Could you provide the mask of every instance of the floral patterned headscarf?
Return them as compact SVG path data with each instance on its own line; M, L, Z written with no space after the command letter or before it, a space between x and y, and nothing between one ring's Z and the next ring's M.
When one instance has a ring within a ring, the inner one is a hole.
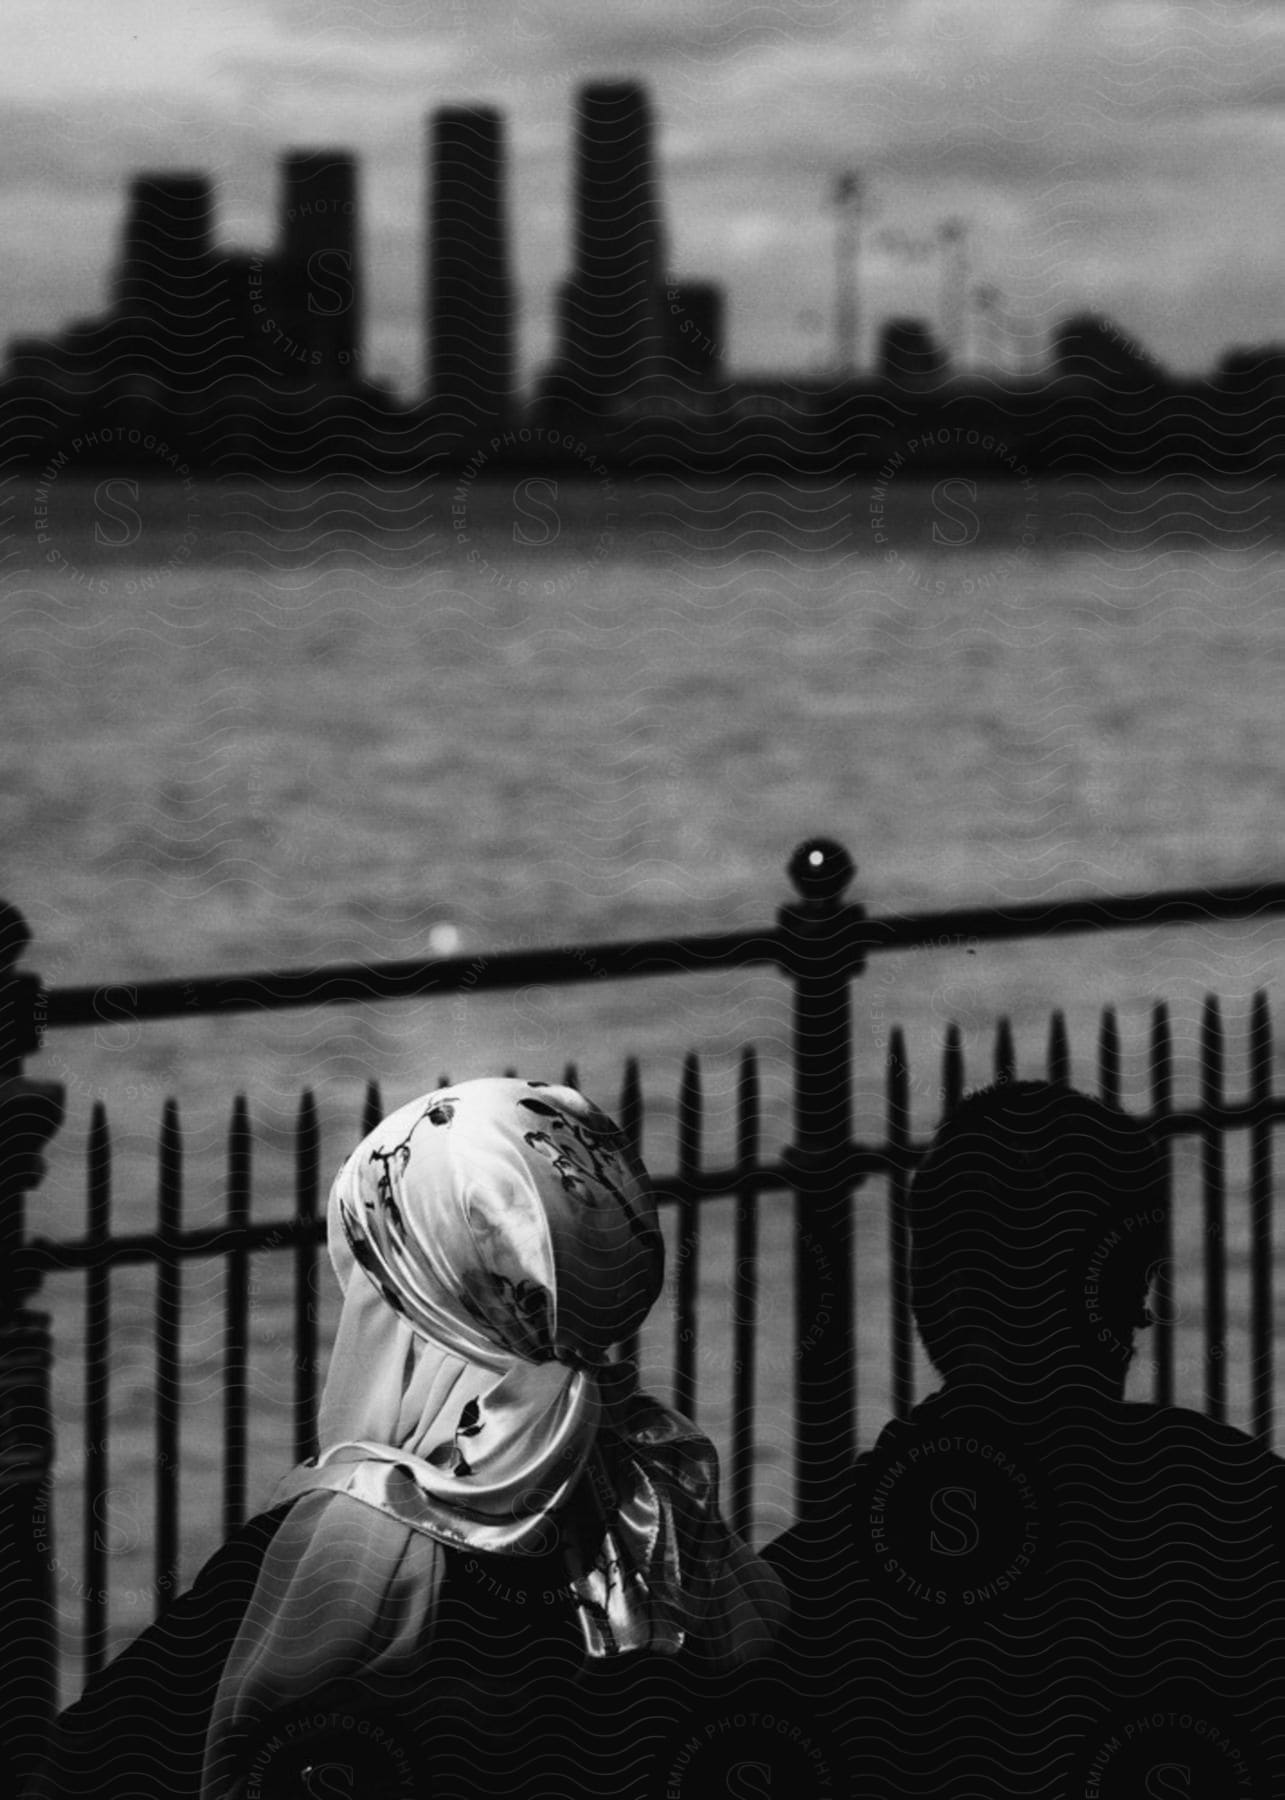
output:
M587 1655L598 1659L646 1649L675 1653L691 1635L711 1662L729 1667L769 1651L786 1612L780 1578L728 1529L719 1512L715 1447L685 1418L632 1388L607 1353L641 1324L663 1287L663 1243L645 1171L615 1124L575 1090L508 1078L462 1082L420 1098L383 1121L345 1162L330 1193L329 1249L344 1301L319 1415L320 1456L296 1468L277 1488L272 1505L295 1501L273 1541L219 1686L207 1749L203 1800L234 1791L223 1785L236 1735L339 1673L408 1673L435 1620L445 1546L516 1556L560 1554ZM353 1515L317 1510L337 1491L384 1516L381 1531L362 1534Z
M390 1308L422 1338L483 1365L506 1370L515 1358L537 1365L555 1360L579 1369L604 1366L607 1350L641 1324L662 1289L664 1248L644 1170L613 1122L572 1089L510 1079L467 1082L414 1102L385 1121L346 1163L335 1185L333 1213L349 1251Z
M296 1470L278 1490L277 1500L323 1485L339 1487L447 1543L512 1554L540 1554L554 1539L553 1518L584 1474L600 1487L605 1468L587 1468L604 1419L604 1391L615 1388L607 1351L643 1322L663 1284L664 1246L645 1172L613 1122L572 1089L512 1079L484 1079L455 1085L417 1100L387 1118L346 1161L331 1191L329 1250L345 1298L319 1418L322 1458ZM686 1422L668 1415L691 1448L713 1453ZM596 1628L589 1631L591 1653L611 1654ZM634 1647L638 1618L617 1647Z

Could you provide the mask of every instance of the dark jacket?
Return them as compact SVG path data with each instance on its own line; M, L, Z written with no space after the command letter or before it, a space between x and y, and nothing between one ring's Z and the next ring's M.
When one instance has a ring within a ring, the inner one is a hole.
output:
M699 1654L687 1648L677 1657L635 1654L603 1663L586 1659L578 1624L556 1597L567 1581L561 1560L484 1556L449 1549L435 1632L417 1692L395 1704L358 1681L314 1695L293 1714L276 1718L245 1745L245 1800L298 1800L318 1795L465 1800L504 1794L518 1800L562 1800L577 1788L623 1800L661 1800L669 1771L696 1722L727 1710L728 1683L704 1671ZM223 1666L254 1591L262 1562L289 1506L255 1517L206 1563L193 1587L105 1668L57 1721L51 1753L28 1800L197 1800L206 1735Z
M946 1389L888 1428L854 1468L844 1505L820 1523L788 1531L764 1552L786 1580L796 1613L784 1659L849 1757L855 1793L872 1796L1061 1797L1158 1793L1285 1795L1285 1581L1282 1577L1283 1463L1259 1442L1190 1410L1107 1402L1057 1409L1020 1423Z

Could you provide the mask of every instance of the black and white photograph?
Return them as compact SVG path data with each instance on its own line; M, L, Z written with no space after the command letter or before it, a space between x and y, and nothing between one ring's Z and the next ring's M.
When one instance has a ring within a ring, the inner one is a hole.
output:
M0 76L0 1622L0 1781L27 1800L1285 1800L1285 1467L1275 1345L1285 1314L1285 992L1285 6L1250 0L6 0Z

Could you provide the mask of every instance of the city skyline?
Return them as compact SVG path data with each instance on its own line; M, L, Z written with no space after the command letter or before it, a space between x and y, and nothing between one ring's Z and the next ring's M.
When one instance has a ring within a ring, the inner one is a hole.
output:
M814 370L830 358L833 221L827 198L840 168L861 169L872 200L862 279L865 360L877 318L938 315L934 267L899 248L954 216L971 224L972 268L1033 331L1086 308L1106 312L1173 369L1209 368L1229 345L1279 341L1285 273L1276 123L1285 81L1285 21L1265 6L1096 4L928 4L699 0L681 9L662 0L641 19L617 3L590 9L553 0L465 9L448 0L425 17L398 0L303 9L291 0L236 1L211 13L125 0L107 16L65 2L44 6L0 80L10 128L0 191L0 235L10 251L5 336L44 332L101 308L128 175L141 167L207 167L220 183L221 242L257 246L271 236L273 154L292 142L345 142L362 163L369 370L409 392L423 383L422 117L442 105L493 105L507 115L513 171L514 263L522 317L517 373L525 385L551 358L570 227L573 92L587 80L627 76L651 92L674 275L715 277L728 291L728 363L741 369Z
M68 394L159 401L166 392L186 406L207 393L294 381L429 404L442 426L464 433L509 419L523 403L512 356L521 310L510 271L512 259L506 120L499 108L448 106L434 109L425 120L426 162L424 381L421 395L395 395L390 384L370 383L364 364L363 317L366 286L359 162L345 146L284 149L278 156L278 212L273 246L258 252L227 242L221 227L217 178L201 169L138 170L127 181L125 218L106 307L41 334L10 337L4 345L7 374L21 382L67 384ZM576 190L567 273L559 289L559 329L552 357L532 394L599 414L638 399L648 384L691 393L722 375L723 295L716 282L675 280L667 271L663 200L655 165L651 101L642 83L586 83L575 96Z
M877 319L878 362L856 365L855 223L863 201L861 177L850 171L836 180L836 359L819 384L784 369L742 379L724 365L723 292L716 282L678 278L669 271L666 200L657 167L653 106L644 83L620 79L582 83L573 98L574 182L568 272L558 289L558 329L551 358L528 394L514 382L513 346L522 315L512 262L506 118L497 107L436 107L425 120L428 182L425 224L425 383L420 397L400 395L365 372L362 326L365 270L359 159L344 146L284 149L279 158L279 206L274 249L260 256L222 241L215 181L206 170L150 170L132 176L109 308L58 333L9 340L7 395L42 408L59 389L85 407L86 429L124 411L167 415L195 458L262 452L273 436L266 416L249 423L265 398L371 403L386 419L406 405L445 435L434 454L461 454L470 440L526 419L593 421L611 437L610 456L629 455L630 420L695 456L741 455L747 419L775 440L771 455L815 460L818 450L870 459L889 392L933 415L962 403L979 443L987 425L1028 435L1026 455L1052 458L1086 404L1116 408L1098 422L1113 440L1138 394L1165 395L1167 414L1147 453L1170 460L1191 455L1190 434L1172 405L1207 407L1221 456L1269 454L1251 417L1259 393L1272 396L1275 419L1285 377L1285 346L1240 346L1222 357L1214 379L1186 383L1101 313L1060 319L1038 363L974 373L967 357L967 228L953 219L926 241L940 264L941 317ZM1140 445L1105 447L1106 460L1137 458ZM799 422L832 404L838 410L825 426ZM354 439L372 449L371 414ZM49 417L41 443L57 440L57 419ZM291 459L303 440L268 452Z

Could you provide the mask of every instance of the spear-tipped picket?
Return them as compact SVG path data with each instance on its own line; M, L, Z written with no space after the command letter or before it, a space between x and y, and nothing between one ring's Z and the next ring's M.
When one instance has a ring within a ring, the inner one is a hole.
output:
M1205 1408L1210 1417L1225 1423L1227 1400L1226 1361L1226 1336L1225 1143L1217 1117L1224 1104L1224 1029L1217 997L1211 994L1206 997L1202 1014L1200 1049L1201 1164L1205 1241Z
M231 1242L226 1258L224 1376L224 1477L223 1528L225 1539L237 1531L244 1520L247 1487L248 1318L249 1310L249 1257L246 1239L250 1208L251 1144L248 1110L244 1095L235 1098L228 1139L227 1228Z
M1155 1401L1159 1405L1172 1406L1174 1391L1174 1325L1172 1299L1175 1276L1173 1233L1173 1163L1172 1140L1162 1126L1173 1108L1173 1059L1172 1034L1168 1005L1161 1001L1153 1007L1150 1044L1151 1111L1158 1128L1157 1134L1163 1167L1166 1218L1163 1228L1161 1262L1164 1278L1158 1287L1154 1302Z
M86 1673L90 1677L102 1669L106 1653L106 1601L107 1581L105 1515L109 1492L110 1266L105 1260L89 1265L86 1278L85 1362L86 1451L84 1537L84 1621ZM112 1144L106 1109L100 1100L92 1108L88 1145L87 1238L95 1247L106 1243L110 1236L112 1164Z
M943 1049L942 1086L942 1111L947 1116L961 1101L965 1084L965 1069L960 1026L952 1020L947 1027Z
M317 1454L318 1298L316 1288L319 1242L314 1228L320 1205L320 1129L313 1090L305 1089L300 1098L295 1137L295 1214L301 1228L294 1250L294 1401L295 1461L302 1462Z
M1272 1203L1273 1181L1272 1126L1267 1110L1271 1102L1273 1052L1270 1009L1266 993L1260 990L1253 997L1249 1027L1249 1098L1256 1115L1250 1132L1250 1170L1249 1175L1250 1245L1251 1431L1269 1445L1273 1434L1273 1280Z
M156 1494L155 1589L158 1613L178 1592L180 1544L178 1472L181 1466L179 1439L182 1400L179 1380L180 1362L181 1275L177 1244L182 1224L182 1171L183 1149L177 1100L168 1098L163 1111L158 1151L158 1236L162 1242L157 1255L156 1309Z
M694 1415L696 1398L697 1270L699 1247L699 1199L694 1186L701 1168L703 1108L701 1075L698 1057L692 1052L685 1057L679 1097L678 1120L678 1170L679 1180L676 1302L677 1306L674 1399L675 1409L689 1418Z
M908 1156L910 1141L909 1075L904 1033L899 1026L890 1035L887 1074L887 1140L891 1163L889 1182L889 1238L891 1297L891 1376L893 1415L905 1418L913 1407L913 1326L910 1301L910 1249L907 1201L909 1182Z
M1121 1091L1121 1052L1119 1026L1115 1007L1109 1006L1103 1009L1100 1022L1098 1046L1098 1081L1100 1097L1105 1103L1119 1107Z
M642 1160L643 1105L639 1065L636 1057L629 1057L623 1073L617 1119L630 1153ZM637 1376L640 1354L640 1334L636 1329L619 1346L619 1359L630 1366L634 1380Z
M761 1115L760 1084L757 1057L752 1047L745 1047L740 1058L737 1093L737 1177L732 1295L733 1329L732 1433L729 1477L730 1519L733 1529L748 1538L751 1520L754 1430L755 1357L758 1311L758 1190L753 1176L759 1164Z
M1047 1056L1047 1079L1053 1084L1066 1086L1070 1084L1071 1062L1066 1022L1063 1012L1059 1009L1052 1014L1050 1021Z

